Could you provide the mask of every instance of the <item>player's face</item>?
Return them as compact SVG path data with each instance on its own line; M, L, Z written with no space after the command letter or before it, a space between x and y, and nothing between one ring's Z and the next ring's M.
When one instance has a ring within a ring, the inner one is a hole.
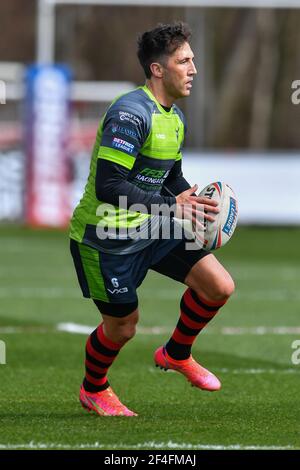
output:
M193 61L194 55L190 47L189 43L186 42L175 51L168 59L163 69L163 82L165 90L170 97L177 99L184 97L189 96L192 88L192 83L193 77L197 72L196 68Z

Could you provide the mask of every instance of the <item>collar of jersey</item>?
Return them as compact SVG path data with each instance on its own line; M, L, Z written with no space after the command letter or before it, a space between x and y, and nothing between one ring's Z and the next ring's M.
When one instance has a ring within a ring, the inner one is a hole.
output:
M166 116L169 117L173 114L173 105L170 110L171 111L166 111L157 100L150 90L146 85L140 87L150 98L151 100L155 102L160 112Z

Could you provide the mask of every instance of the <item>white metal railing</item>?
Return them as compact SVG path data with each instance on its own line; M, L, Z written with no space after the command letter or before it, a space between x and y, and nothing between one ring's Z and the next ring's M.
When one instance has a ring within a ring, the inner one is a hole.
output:
M112 81L73 81L70 86L70 93L71 101L94 102L110 102L120 94L125 93L134 89L136 85L132 82ZM15 83L5 83L5 97L6 101L19 101L23 99L25 95L25 88L23 82L17 82Z

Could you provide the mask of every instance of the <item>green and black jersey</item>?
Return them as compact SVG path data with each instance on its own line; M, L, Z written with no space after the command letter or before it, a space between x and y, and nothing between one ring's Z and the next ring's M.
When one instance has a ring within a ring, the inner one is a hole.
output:
M93 151L88 179L83 196L75 210L71 222L70 237L78 242L86 244L97 249L122 254L140 250L151 243L151 237L129 237L127 232L132 229L138 234L144 233L149 226L150 220L154 225L160 223L160 217L149 214L152 204L173 206L176 202L175 196L190 187L183 177L181 168L182 148L185 132L184 116L175 104L168 110L161 106L147 87L143 86L119 97L110 106L100 123ZM99 236L100 229L104 229L106 236ZM146 211L137 206L131 207L133 204L145 206Z

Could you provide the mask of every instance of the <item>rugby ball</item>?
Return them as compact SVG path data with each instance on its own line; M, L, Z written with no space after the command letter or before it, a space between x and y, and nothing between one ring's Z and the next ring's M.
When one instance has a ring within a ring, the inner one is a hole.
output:
M214 214L215 220L214 222L205 220L204 225L204 240L203 249L208 250L215 250L225 245L231 238L236 228L238 216L238 208L237 199L234 192L229 185L223 182L215 182L208 185L200 192L199 196L206 197L217 201L220 212L218 214Z

